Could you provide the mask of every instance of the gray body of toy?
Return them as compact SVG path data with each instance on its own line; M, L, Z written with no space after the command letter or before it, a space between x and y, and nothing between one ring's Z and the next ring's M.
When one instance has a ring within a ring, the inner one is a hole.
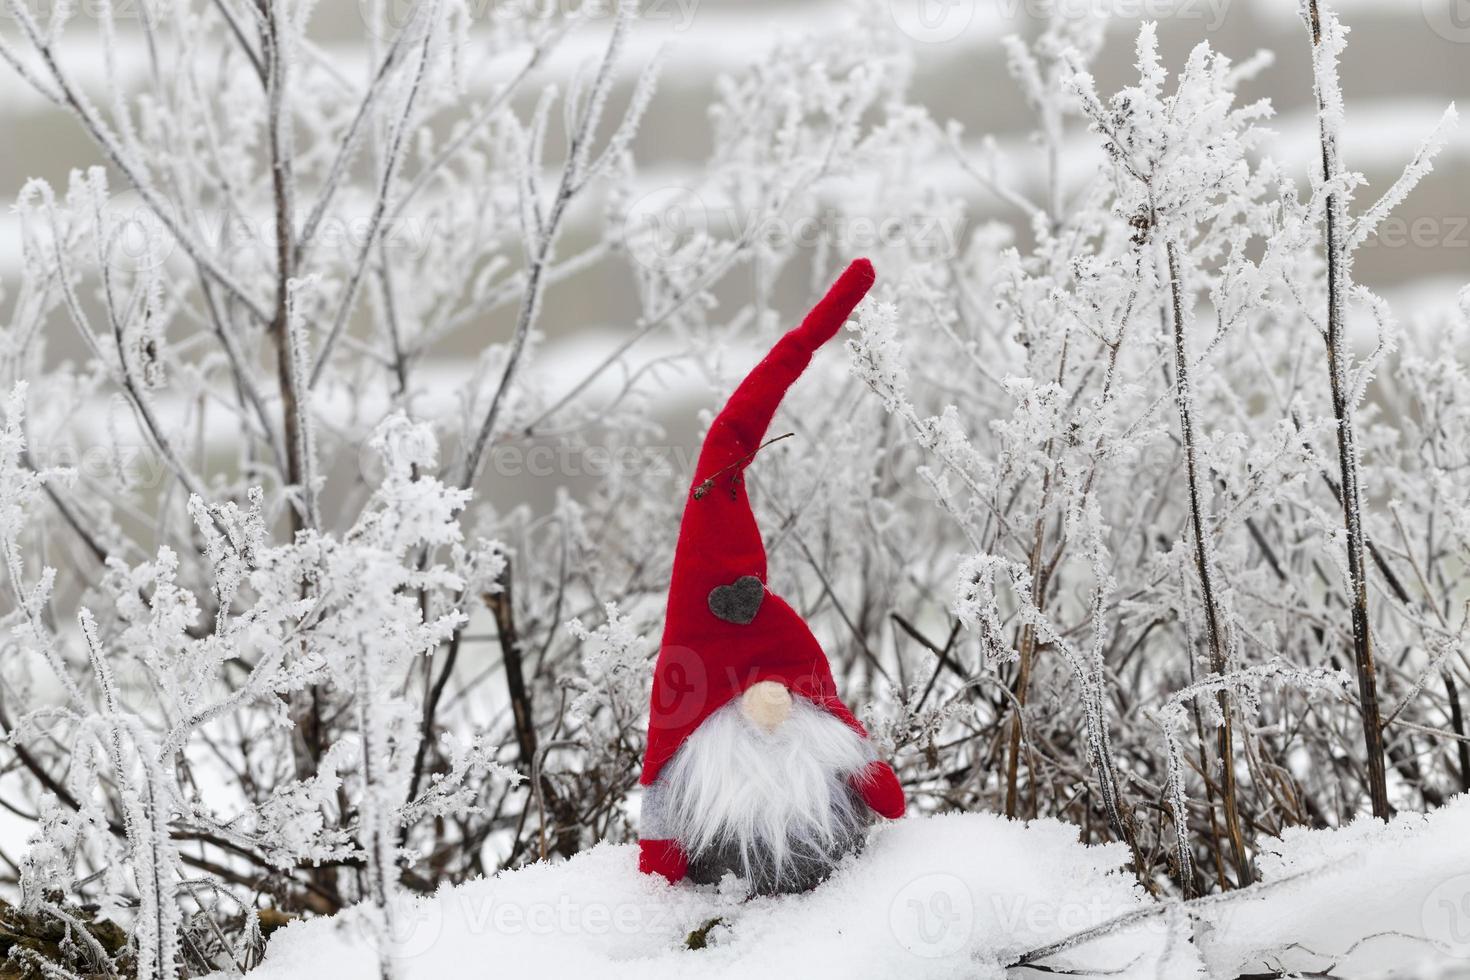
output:
M768 853L749 854L750 868L746 867L739 846L733 841L721 842L694 854L685 842L680 840L667 815L669 788L661 775L644 793L641 819L645 837L677 840L688 856L687 879L695 884L717 884L728 872L745 881L751 895L791 894L809 891L827 878L842 858L862 850L873 814L855 791L849 788L847 800L838 821L842 829L830 849L794 848L779 873Z

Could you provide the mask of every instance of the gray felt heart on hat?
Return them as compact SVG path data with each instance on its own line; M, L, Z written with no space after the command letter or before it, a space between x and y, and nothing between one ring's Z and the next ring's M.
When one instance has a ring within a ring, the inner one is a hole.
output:
M745 575L728 585L719 586L711 590L708 596L708 606L712 614L724 621L739 625L749 624L756 616L765 595L764 585L756 575Z

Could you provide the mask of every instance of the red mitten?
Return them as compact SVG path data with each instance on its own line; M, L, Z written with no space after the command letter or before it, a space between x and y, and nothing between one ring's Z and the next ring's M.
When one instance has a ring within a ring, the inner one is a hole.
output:
M866 804L875 812L886 818L897 819L903 816L905 811L905 801L902 788L892 768L886 762L876 761L852 777L852 784Z
M672 840L639 840L639 871L645 874L660 874L672 884L685 877L689 860L677 842Z

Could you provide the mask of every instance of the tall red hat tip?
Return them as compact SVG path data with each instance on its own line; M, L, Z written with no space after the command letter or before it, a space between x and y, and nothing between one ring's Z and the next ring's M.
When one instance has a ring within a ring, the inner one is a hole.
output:
M860 258L851 262L832 288L833 294L849 295L855 293L858 300L869 290L876 280L875 270L871 262L866 258Z

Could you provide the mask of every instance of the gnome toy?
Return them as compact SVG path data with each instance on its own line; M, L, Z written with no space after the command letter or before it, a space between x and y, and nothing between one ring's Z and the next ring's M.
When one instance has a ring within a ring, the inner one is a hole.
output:
M872 265L864 259L853 262L800 326L784 335L731 396L706 437L686 504L675 552L663 639L654 675L643 785L640 871L710 884L733 871L754 895L806 891L824 879L843 856L860 848L875 814L900 818L905 807L902 789L890 766L878 759L863 727L838 697L827 657L800 614L767 588L766 552L746 491L742 472L754 460L785 391L798 379L819 347L833 337L875 280Z

